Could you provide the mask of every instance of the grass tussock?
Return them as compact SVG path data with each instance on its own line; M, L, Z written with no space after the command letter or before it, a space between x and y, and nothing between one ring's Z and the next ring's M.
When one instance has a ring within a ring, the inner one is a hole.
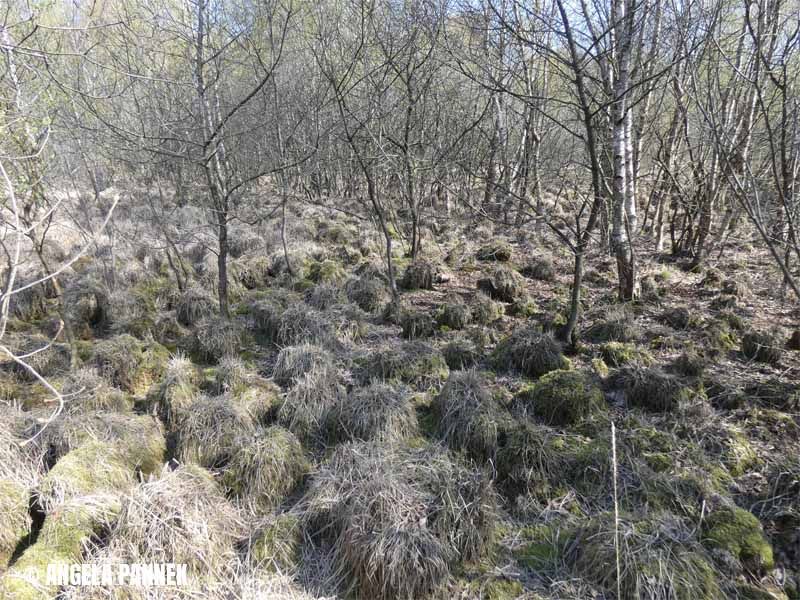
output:
M514 370L531 377L539 377L551 371L566 368L568 364L567 360L563 355L562 346L552 335L540 332L535 326L523 329L518 329L498 344L492 356L492 360L496 368L503 370Z
M342 396L329 410L326 416L326 427L327 437L330 442L349 441L396 441L414 436L418 431L417 419L409 391L405 388L381 382L374 382L365 387L356 389L346 396Z
M490 484L481 474L456 464L445 454L432 448L414 450L370 444L347 444L339 447L314 478L303 501L307 526L313 535L326 537L332 541L336 571L353 594L361 598L420 598L441 590L451 570L462 562L478 558L486 551L491 537L495 512L495 498Z
M441 391L434 399L433 404L434 414L438 424L437 433L442 440L453 448L466 450L473 456L481 460L493 459L498 449L498 439L501 434L504 421L504 412L490 392L483 377L474 370L451 372Z
M614 383L624 391L626 400L630 405L654 412L670 412L676 410L684 395L685 389L678 378L655 367L645 367L640 365L632 364L622 368L613 377Z
M278 426L273 426L265 429L258 429L251 435L238 441L236 450L226 466L222 476L222 483L229 493L254 512L261 513L268 511L278 505L300 482L310 469L310 465L298 440L292 433Z
M200 396L188 407L177 425L176 456L183 463L195 464L207 468L218 468L228 463L240 449L240 441L255 432L255 424L253 418L243 407L228 396L222 396L211 398Z
M273 371L273 381L282 386L291 386L308 374L313 374L314 379L323 382L329 382L336 379L336 368L333 357L328 350L310 343L304 343L299 345L285 347L279 353Z

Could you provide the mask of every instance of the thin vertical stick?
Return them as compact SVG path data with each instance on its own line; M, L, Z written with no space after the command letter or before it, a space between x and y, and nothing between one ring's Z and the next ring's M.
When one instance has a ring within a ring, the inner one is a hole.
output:
M616 436L615 422L611 421L611 428L612 458L613 472L613 490L614 512L614 539L616 562L617 599L621 600L621 573L620 558L619 535L619 514L618 497L617 478L618 474L617 467Z

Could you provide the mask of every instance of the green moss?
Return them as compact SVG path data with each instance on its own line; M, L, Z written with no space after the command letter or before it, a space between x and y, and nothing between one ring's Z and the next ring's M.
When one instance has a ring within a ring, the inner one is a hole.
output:
M20 558L0 580L0 597L16 600L50 600L57 595L58 587L46 585L48 567L52 565L80 563L84 547L86 543L113 522L121 510L121 505L117 497L99 496L89 501L84 497L60 506L58 511L47 516L35 544L27 548Z
M521 318L529 318L533 316L537 313L538 308L535 302L529 296L522 296L506 307L506 313L510 316Z
M648 352L631 343L619 342L607 342L600 347L601 356L606 363L612 367L618 367L632 362L636 362L645 365L651 365L654 361L652 355Z
M704 521L704 542L711 547L727 551L740 560L746 569L756 572L762 572L772 569L774 562L772 547L764 535L761 525L757 518L748 511L737 507L721 508L713 513Z
M642 455L647 465L654 471L658 473L668 471L673 465L673 459L668 454L661 452L647 452Z
M514 556L522 566L535 571L552 570L557 569L562 558L569 536L562 532L556 527L551 525L538 525L523 528L520 532L520 538L524 543L514 551Z
M725 448L722 456L723 460L731 475L735 477L740 476L761 464L761 461L747 438L741 432L735 431L725 442Z
M102 493L114 494L126 490L133 484L134 467L131 463L133 457L128 457L117 447L108 443L97 441L90 441L73 450L56 463L40 483L37 490L40 504L49 510L73 498Z
M551 425L566 425L573 424L583 419L602 412L606 409L602 393L599 388L592 383L587 376L578 371L556 370L543 375L539 381L531 388L525 390L519 395L519 399L531 409L533 413Z
M286 513L270 519L266 524L257 534L251 546L250 553L250 559L253 566L275 573L282 573L293 572L298 566L302 541L302 530L298 518L292 514Z
M497 241L483 246L477 251L476 256L477 259L483 261L496 261L505 262L509 261L512 255L512 247L507 242L501 241Z
M337 284L343 282L346 276L344 269L338 262L331 260L323 260L325 261L311 263L309 269L308 279L315 283L332 283Z
M0 522L0 570L4 567L13 553L18 543L30 532L31 520L28 508L29 492L25 487L13 481L7 480L0 480L0 515L2 515L2 522Z
M525 590L519 581L499 577L488 580L478 580L470 582L467 586L467 593L472 597L476 596L484 600L513 600L525 594Z
M608 366L603 359L599 358L595 358L591 360L592 369L597 376L604 379L608 376L610 371Z

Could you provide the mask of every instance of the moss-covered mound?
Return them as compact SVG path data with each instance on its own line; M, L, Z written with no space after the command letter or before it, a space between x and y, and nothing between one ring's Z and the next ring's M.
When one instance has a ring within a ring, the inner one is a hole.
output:
M440 591L450 572L464 561L475 560L486 552L493 528L495 500L490 483L478 473L454 463L447 455L430 448L413 450L369 444L341 445L313 479L303 502L307 526L312 535L326 537L331 540L335 567L343 576L348 587L359 597L380 599L399 598L421 598Z
M3 517L0 526L0 571L4 569L18 544L30 533L32 522L29 512L29 491L27 487L16 481L8 479L0 479L0 513Z
M358 441L383 440L388 441L409 438L416 434L418 429L416 413L411 398L409 390L403 387L376 381L365 387L355 389L349 394L340 398L328 411L326 418L326 433L329 441L334 442L347 440Z
M302 524L297 516L291 513L283 513L269 518L259 525L250 539L249 548L249 562L255 569L263 569L272 573L290 574L295 572L299 566L303 534Z
M222 480L224 487L236 498L255 511L260 512L272 509L286 497L299 483L310 467L300 443L292 433L278 426L274 426L266 429L258 429L251 436L238 440L236 449L224 470Z
M652 364L654 360L651 354L646 350L634 344L619 342L606 342L600 348L600 352L603 359L609 367L619 367L629 363L636 363L647 366Z
M562 352L562 347L551 335L543 333L533 327L523 329L518 329L498 344L492 356L492 360L496 368L503 370L515 370L531 377L539 377L551 371L566 368L568 363Z
M68 453L51 469L38 485L36 491L37 502L46 512L50 512L60 505L80 497L97 494L112 494L124 492L134 484L135 466L125 452L111 444L99 441L89 441Z
M703 533L704 543L708 546L728 553L738 561L748 571L754 573L762 573L774 567L773 549L765 536L761 525L757 518L750 512L738 507L733 506L720 508L709 515L703 523Z
M74 564L80 564L84 548L95 537L108 530L120 511L120 502L116 496L103 494L95 496L86 496L61 503L58 511L46 517L35 544L28 547L10 569L0 579L0 597L16 600L50 600L58 596L59 588L48 584L47 576L49 568L67 567Z
M586 375L578 371L564 370L556 370L546 374L534 385L524 390L518 395L518 399L526 409L548 424L560 426L571 425L605 411L606 407L601 389Z
M115 386L127 392L137 395L144 395L152 384L160 380L164 373L169 359L169 354L166 348L155 342L145 343L128 334L122 334L117 336L97 342L94 349L94 363L101 374L105 377Z

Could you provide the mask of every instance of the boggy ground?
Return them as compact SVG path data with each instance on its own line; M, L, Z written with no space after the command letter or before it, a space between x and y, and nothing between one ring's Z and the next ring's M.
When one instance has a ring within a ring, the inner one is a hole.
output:
M44 428L53 407L44 388L10 363L3 365L0 423L0 587L7 598L468 598L712 600L800 598L800 399L796 309L779 297L780 278L765 252L739 242L698 272L686 272L680 263L639 250L642 272L641 300L624 307L615 302L613 260L600 254L589 257L579 344L567 353L549 333L563 323L571 278L571 258L550 238L505 237L485 226L452 227L427 241L423 260L410 263L397 243L402 305L391 307L377 238L342 216L308 208L289 222L290 275L283 260L277 230L242 227L232 233L231 284L235 316L227 322L215 314L215 257L194 241L181 247L190 284L180 291L164 258L130 239L77 262L62 280L68 318L79 339L79 364L73 366L62 338L31 360L65 394L66 410ZM48 562L186 562L191 585L179 590L51 588L41 585ZM18 348L36 348L58 329L52 292L34 288L18 302L8 339ZM119 262L110 278L109 255ZM619 521L615 523L615 472Z

